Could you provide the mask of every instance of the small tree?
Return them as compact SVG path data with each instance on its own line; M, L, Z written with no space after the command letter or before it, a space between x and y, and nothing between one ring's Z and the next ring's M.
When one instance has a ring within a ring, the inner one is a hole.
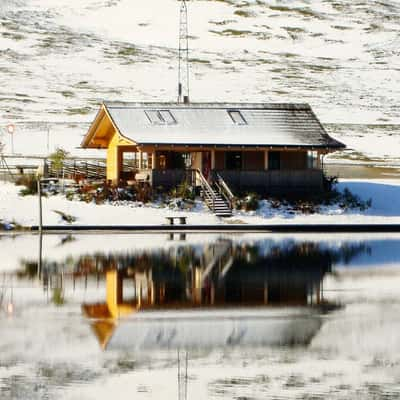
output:
M54 153L50 154L49 158L51 162L51 164L53 168L56 172L57 173L57 177L59 177L59 174L63 167L65 159L68 157L69 153L64 149L60 147L58 147Z

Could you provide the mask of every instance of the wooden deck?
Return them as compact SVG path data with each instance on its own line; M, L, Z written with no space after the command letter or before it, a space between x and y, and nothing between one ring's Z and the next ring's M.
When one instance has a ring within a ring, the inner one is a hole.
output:
M283 170L243 171L221 170L217 171L234 193L245 192L257 192L261 194L272 194L293 193L306 192L311 190L316 191L323 191L323 171L318 169L305 169L303 170ZM168 189L176 186L187 180L191 185L196 186L195 176L192 170L167 169L165 170L151 170L151 183L154 188L161 187Z
M223 170L218 172L229 186L235 192L257 192L263 194L276 194L306 192L310 190L319 191L323 191L323 171L316 169L305 169L303 170L292 170L248 171L231 171Z

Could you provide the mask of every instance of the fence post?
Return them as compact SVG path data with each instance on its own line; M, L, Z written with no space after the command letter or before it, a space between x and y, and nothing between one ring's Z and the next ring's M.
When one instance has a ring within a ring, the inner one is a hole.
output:
M37 182L38 195L39 205L39 233L41 236L42 232L42 205L41 186L41 179L42 178L38 177Z
M42 214L42 206L41 185L41 178L42 177L38 176L37 181L38 196L39 202L39 226L38 224L39 232L39 246L38 263L38 267L37 272L39 280L40 279L42 274L42 254L43 240L43 236L42 229L43 231Z

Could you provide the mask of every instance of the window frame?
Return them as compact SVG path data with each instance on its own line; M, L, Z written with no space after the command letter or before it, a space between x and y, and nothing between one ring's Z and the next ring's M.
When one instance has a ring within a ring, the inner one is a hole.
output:
M236 109L229 109L227 111L232 121L235 125L248 125L248 124L241 111ZM236 115L239 117L239 120L233 116Z
M149 109L148 110L144 110L145 114L152 125L173 125L177 123L176 119L169 109ZM154 119L153 116L156 116L157 120Z
M282 168L282 162L281 151L269 151L268 154L268 170L281 170Z

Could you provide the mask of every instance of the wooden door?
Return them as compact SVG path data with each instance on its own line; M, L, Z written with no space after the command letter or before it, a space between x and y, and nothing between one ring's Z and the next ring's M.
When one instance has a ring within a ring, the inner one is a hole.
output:
M202 173L207 180L209 179L211 171L211 153L210 151L206 151L202 153Z

